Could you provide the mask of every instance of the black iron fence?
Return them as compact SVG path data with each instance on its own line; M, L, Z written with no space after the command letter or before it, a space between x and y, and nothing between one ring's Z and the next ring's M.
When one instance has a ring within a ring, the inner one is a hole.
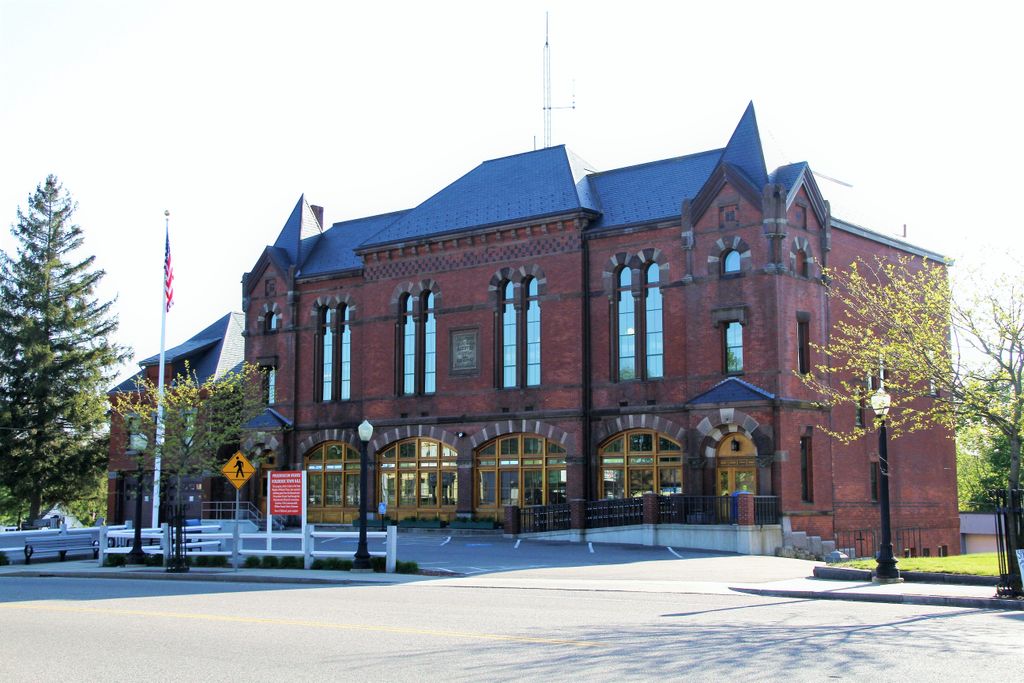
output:
M545 506L528 506L520 509L520 531L526 533L571 529L570 508L569 504L553 504Z
M852 558L875 558L879 549L881 534L879 529L856 529L854 530L836 530L835 535L836 549ZM923 554L922 535L922 529L918 527L905 527L895 529L893 535L893 555L898 559L902 557L916 557Z
M642 498L629 498L625 499L610 499L591 501L587 501L585 505L585 523L587 528L612 527L639 524L643 524L643 503Z
M674 495L666 497L660 497L659 512L659 523L694 524L730 524L734 522L732 498L724 496L703 496Z
M754 496L754 503L755 525L773 524L778 524L781 516L779 498L776 496Z
M1024 537L1024 489L990 491L996 503L995 520L996 524L997 550L1000 578L997 588L997 594L1004 597L1019 597L1024 596L1018 553L1024 552L1021 548Z

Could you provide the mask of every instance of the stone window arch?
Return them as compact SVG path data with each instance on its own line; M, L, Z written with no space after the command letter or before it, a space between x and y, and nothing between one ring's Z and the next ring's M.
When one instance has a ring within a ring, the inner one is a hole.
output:
M737 236L719 238L714 245L712 254L708 256L707 262L708 266L708 275L715 277L732 277L741 275L751 271L751 251L749 245L741 238ZM728 263L729 269L725 269Z
M798 277L809 278L812 276L814 259L811 252L808 239L801 237L795 237L791 242L789 258L791 272Z

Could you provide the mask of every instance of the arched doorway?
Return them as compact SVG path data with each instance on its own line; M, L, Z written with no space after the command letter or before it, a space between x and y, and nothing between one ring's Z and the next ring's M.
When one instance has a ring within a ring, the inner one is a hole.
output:
M610 499L641 496L648 491L665 495L683 492L682 466L683 454L681 444L664 434L651 430L629 430L612 436L599 447L600 471L598 497Z
M737 491L757 492L757 477L756 448L753 442L745 435L738 432L726 434L719 443L716 450L716 494L721 495L727 495Z
M514 433L488 441L476 450L474 468L474 511L477 516L502 520L504 505L524 506L566 503L566 451L560 444L535 434Z
M392 443L377 454L377 500L387 503L387 516L394 520L419 518L450 520L455 516L458 488L457 450L434 439L416 437Z

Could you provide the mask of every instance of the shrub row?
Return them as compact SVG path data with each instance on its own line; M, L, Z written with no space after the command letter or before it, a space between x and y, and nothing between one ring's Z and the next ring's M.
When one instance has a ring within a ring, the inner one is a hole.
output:
M245 557L244 568L268 568L303 569L303 558L293 556L250 556ZM353 560L338 558L317 559L313 560L311 568L317 570L328 570L351 571L353 564ZM187 558L189 566L206 567L229 567L229 558L222 556L196 556ZM420 570L416 562L398 560L396 564L396 572L403 574L416 574ZM126 554L107 554L104 566L117 567L126 566ZM373 572L382 573L386 571L386 558L374 556L369 559ZM160 555L146 555L146 566L161 566L164 558ZM0 566L7 563L6 557L0 553Z

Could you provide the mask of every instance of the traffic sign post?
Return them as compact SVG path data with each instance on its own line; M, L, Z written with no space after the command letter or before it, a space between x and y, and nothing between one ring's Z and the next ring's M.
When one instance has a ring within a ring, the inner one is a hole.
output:
M235 522L233 535L234 545L232 564L236 572L238 568L240 536L239 530L240 516L240 489L252 476L255 472L255 468L240 450L230 458L221 469L222 473L236 488L235 513Z

